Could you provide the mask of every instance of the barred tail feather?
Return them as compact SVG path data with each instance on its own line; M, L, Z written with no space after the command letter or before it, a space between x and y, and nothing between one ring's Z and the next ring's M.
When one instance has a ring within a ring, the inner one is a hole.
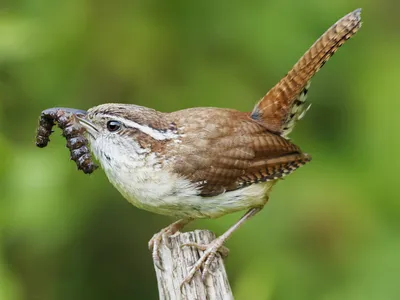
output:
M263 123L266 127L272 131L280 134L285 137L291 132L297 120L303 117L309 106L305 103L311 79L338 49L342 45L356 33L361 26L361 9L357 9L342 18L338 21L323 34L298 61L283 79L282 79L261 99L255 107L251 115L252 118Z

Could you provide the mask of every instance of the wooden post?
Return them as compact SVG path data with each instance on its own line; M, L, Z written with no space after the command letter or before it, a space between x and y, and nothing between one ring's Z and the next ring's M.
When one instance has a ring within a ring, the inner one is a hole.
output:
M216 237L212 232L205 230L197 230L192 232L178 233L169 238L169 244L162 240L160 251L160 256L162 264L164 270L160 270L154 265L157 277L160 300L204 300L225 300L233 299L233 297L228 279L221 256L217 256L211 267L211 273L208 274L204 282L201 279L200 271L197 272L190 284L184 284L181 291L180 287L182 282L187 275L193 265L199 258L203 251L197 249L193 247L185 247L181 248L182 244L193 242L203 244L208 244Z

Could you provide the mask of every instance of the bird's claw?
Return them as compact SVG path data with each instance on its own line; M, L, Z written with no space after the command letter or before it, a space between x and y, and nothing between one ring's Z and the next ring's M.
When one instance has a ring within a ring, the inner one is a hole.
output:
M194 247L198 249L198 250L205 251L208 249L210 244L200 244L192 242L188 243L187 243L180 245L181 248L186 247ZM223 258L227 257L229 254L230 249L222 245L222 246L216 251L220 253Z
M159 252L160 244L163 238L163 234L161 231L158 233L154 234L148 244L149 248L149 249L152 253L152 255L153 261L156 267L161 270L164 270L162 266L161 261L159 254Z
M152 253L152 257L155 265L160 270L164 271L164 268L162 266L161 259L159 253L160 247L162 240L169 248L170 246L170 242L169 237L174 234L182 228L184 228L182 227L190 221L187 220L177 220L179 221L175 222L164 228L157 233L153 235L148 244L149 249Z
M195 263L186 277L181 284L181 290L185 283L190 283L197 271L202 268L201 279L204 281L208 273L212 273L210 267L214 259L218 255L222 255L220 256L225 257L229 254L229 249L223 246L225 240L221 237L214 240L208 244L186 243L181 245L181 247L194 247L205 252L201 256L199 260Z

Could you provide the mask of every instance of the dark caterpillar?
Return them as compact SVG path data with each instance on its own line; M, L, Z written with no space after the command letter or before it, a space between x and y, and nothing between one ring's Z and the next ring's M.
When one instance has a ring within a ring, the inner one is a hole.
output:
M80 125L76 117L77 116L85 116L86 111L69 108L52 108L44 110L41 114L36 137L36 145L41 148L46 147L50 140L49 137L51 135L53 126L57 123L58 127L62 130L62 135L67 139L67 147L70 151L70 158L76 162L78 169L83 171L86 175L91 173L99 167L93 163L90 151L88 147L88 141L84 136L85 129Z

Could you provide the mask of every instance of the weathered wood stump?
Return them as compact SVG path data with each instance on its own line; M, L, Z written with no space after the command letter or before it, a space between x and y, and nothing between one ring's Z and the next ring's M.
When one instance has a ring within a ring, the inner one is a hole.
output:
M193 242L201 244L208 244L216 237L212 232L205 230L197 230L192 232L178 233L170 237L168 242L162 241L160 249L160 254L163 270L161 270L154 265L158 283L159 295L161 300L190 300L197 299L201 300L205 299L212 300L233 299L232 293L222 258L218 255L212 264L211 269L212 275L210 272L202 282L200 271L197 272L190 284L184 284L181 290L181 284L186 277L194 263L198 260L203 252L193 247L180 247L186 243Z

